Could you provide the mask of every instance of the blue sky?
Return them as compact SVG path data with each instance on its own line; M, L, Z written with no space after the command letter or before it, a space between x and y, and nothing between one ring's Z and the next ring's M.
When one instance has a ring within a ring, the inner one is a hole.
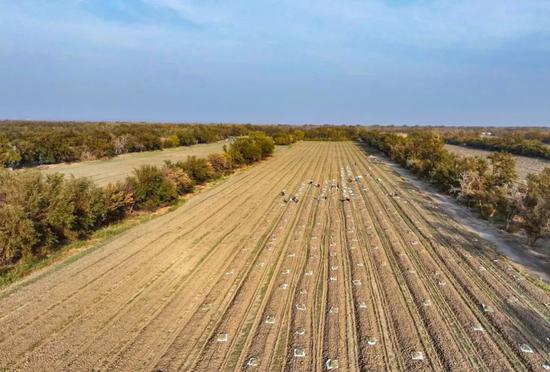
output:
M550 125L550 1L544 0L236 0L0 0L0 118L39 119L293 123Z

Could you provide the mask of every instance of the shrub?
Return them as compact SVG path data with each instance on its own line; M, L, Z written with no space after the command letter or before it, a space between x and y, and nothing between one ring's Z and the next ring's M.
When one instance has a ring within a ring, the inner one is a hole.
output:
M181 146L189 146L194 145L198 143L198 141L194 135L192 129L183 129L179 131L178 131L177 135Z
M117 182L117 183L108 185L104 188L105 212L105 216L104 223L106 224L118 221L124 218L127 214L131 212L135 202L133 193L128 183Z
M274 144L279 145L289 145L295 142L295 141L292 135L288 134L281 134L273 137Z
M252 132L249 136L257 145L259 147L261 155L261 159L266 158L273 154L274 148L275 148L274 143L272 138L268 137L265 133L261 132Z
M162 170L154 166L149 165L145 165L134 170L134 175L128 178L127 182L133 194L135 204L133 205L138 209L151 210L174 202L178 198L177 189L175 183L166 178Z
M403 136L393 133L372 130L361 132L361 138L368 144L374 146L401 164L412 169L419 175L428 179L445 190L459 196L470 206L475 206L483 218L493 218L503 220L507 229L513 228L512 223L517 219L527 235L529 245L534 245L540 237L550 232L550 167L546 169L538 175L529 175L527 189L519 192L513 184L517 177L514 157L507 153L494 153L489 157L490 165L485 159L477 157L458 157L450 154L442 148L441 138L434 132L421 131L415 132L408 136Z
M84 178L73 178L65 181L60 197L66 204L71 206L71 213L73 216L68 233L67 237L73 239L85 236L105 222L108 213L107 206L107 194L99 187L94 184L90 179Z
M520 206L519 208L522 219L521 227L526 232L529 245L534 246L537 240L550 232L550 168L546 168L538 175L528 175L528 181L527 188L524 195L519 202Z
M21 160L21 156L16 148L10 142L7 136L0 132L0 167L4 166L5 167L13 167L17 165Z
M171 148L176 147L180 145L180 141L177 135L171 135L166 138L163 139L163 144L162 142L163 148Z
M239 165L248 164L258 161L262 159L262 154L261 150L254 140L246 137L242 137L235 140L228 148L227 152L231 159L232 163Z
M274 144L271 138L260 132L253 132L247 137L242 137L238 138L231 144L227 150L227 153L231 159L232 163L239 165L246 164L250 164L270 156L274 150Z
M208 156L208 161L212 167L217 176L221 176L230 173L232 169L231 159L229 155L225 153L213 153Z
M516 165L515 158L509 153L494 153L489 156L491 162L492 168L492 173L490 177L491 178L490 182L492 187L510 186L517 178Z
M214 170L211 164L205 159L194 156L189 156L185 162L179 162L175 164L187 173L196 184L202 184L214 178L215 174Z
M122 219L135 208L150 210L173 203L182 194L192 192L195 184L205 182L232 170L232 162L229 154L211 154L207 160L190 156L185 162L173 163L168 161L162 169L150 165L146 165L134 170L134 174L123 183L110 184L104 188L97 187L91 180L84 178L64 178L63 174L55 173L46 176L36 170L15 172L0 168L0 267L50 252L64 242L84 237L101 226ZM261 157L260 147L256 142L263 142L268 152L269 145L263 136L257 136L257 141L246 137L244 140L253 144L258 152L255 157L258 161Z
M191 178L186 171L168 162L164 167L163 170L166 178L175 184L177 191L178 195L183 195L188 193L193 192L195 183Z
M125 213L112 208L112 194L105 189L101 189L88 179L73 179L66 180L61 174L54 174L45 176L36 171L12 172L0 171L0 261L4 263L26 258L50 250L66 240L72 240L83 237L105 223L122 217ZM122 199L126 198L126 194L122 192Z
M12 263L22 258L26 259L32 256L32 249L38 241L38 237L33 225L33 222L26 217L24 211L20 206L6 205L2 205L0 209L0 265L4 265Z
M445 151L442 156L440 161L436 163L431 173L431 180L443 190L449 192L457 189L460 185L460 170L457 164L458 158L453 154Z
M65 182L63 174L47 174L42 194L39 196L44 204L43 208L46 213L40 213L34 217L41 221L43 239L46 247L53 247L68 238L74 238L72 231L72 226L76 217L74 211L74 201L65 199L66 195L64 190Z

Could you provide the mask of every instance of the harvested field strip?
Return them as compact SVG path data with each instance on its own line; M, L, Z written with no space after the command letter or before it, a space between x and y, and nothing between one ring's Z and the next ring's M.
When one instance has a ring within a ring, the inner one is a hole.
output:
M196 225L192 225L188 231L194 231L194 229L207 221L214 224L212 226L214 227L218 225L223 223L223 220L218 221L212 220L211 216L206 215L203 221L198 220L200 221ZM145 260L141 263L140 264L139 268L143 268L144 272L151 271L149 270L151 269L146 266L153 264L154 266L154 260L152 263L151 259L151 255L148 255ZM85 286L81 286L76 290L69 295L65 300L69 300L73 298L75 294L84 289L89 289L94 293L96 292L98 287L94 287L88 288ZM106 298L110 300L115 300L119 298L119 297L110 295L110 291L105 291L103 298ZM147 279L147 276L144 276L143 282L147 283L148 286L149 285L153 282L149 281L152 279ZM157 245L162 242L162 239L166 234L164 234L159 237L157 237L157 239L161 239L156 241ZM46 308L46 310L52 310L56 307L61 305L61 303L56 303L55 305L49 308ZM189 260L189 256L182 255L180 259L185 261ZM13 314L15 316L21 316L22 312L20 308L18 311ZM94 282L93 283L99 282L100 277L93 278L95 279L90 283ZM153 239L151 240L146 240L145 243L145 247L152 241L154 241ZM11 322L10 326L11 325L20 325L21 327L21 323L15 322ZM140 281L134 282L136 281L133 281L129 283L135 285L141 283ZM136 261L136 259L135 255L129 257L129 259ZM116 279L111 276L111 279L115 279L115 280L111 280L111 283L115 282L115 287L116 289ZM179 247L178 246L173 244L173 249L179 249ZM268 185L270 181L268 178L264 184ZM39 320L39 318L32 317L33 321ZM3 331L10 331L11 334L11 329L3 329ZM81 316L86 314L79 314L79 318L74 319L76 320L79 319ZM139 253L146 251L145 248L144 249L140 250ZM250 181L244 184L245 185L250 185ZM286 161L282 164L287 165L289 164ZM171 243L176 240L172 238L170 242ZM33 330L32 326L30 327L26 327L31 330ZM253 185L256 181L252 180L251 180ZM159 247L164 248L165 246L164 244ZM65 304L62 305L66 308L68 306ZM131 288L124 288L127 290L131 290ZM166 227L170 225L164 224L165 228ZM121 266L120 264L115 267L117 268ZM75 280L79 280L79 277L76 277ZM171 263L171 267L172 266L176 263ZM12 349L11 353L14 354L14 352ZM187 218L183 222L187 222ZM158 277L159 273L157 273L156 277ZM121 306L125 306L128 304L124 304ZM239 199L238 203L242 202ZM95 264L96 269L97 268L97 264ZM244 191L246 194L246 188ZM250 210L254 210L252 207ZM236 210L231 211L234 213L235 211ZM212 215L215 215L214 211ZM202 234L203 236L208 234ZM110 261L114 261L112 259L112 257ZM28 325L33 325L31 324L26 324ZM123 248L125 247L121 247L121 249ZM159 253L152 251L155 253ZM81 273L80 271L79 276ZM275 176L272 177L275 178ZM192 242L195 243L195 241ZM128 275L125 276L128 277ZM283 170L282 168L281 171ZM133 271L132 274L134 273ZM129 273L124 273L127 274Z
M377 238L374 243L373 249L377 251L378 267L385 269L381 274L385 289L389 288L388 281L392 281L393 287L390 294L386 289L386 294L390 299L392 306L389 310L394 317L393 322L395 328L400 327L401 329L397 336L402 350L409 350L410 355L416 352L425 354L431 369L442 369L443 363L437 350L438 344L430 342L429 325L426 315L421 306L417 306L426 296L422 293L416 293L402 270L399 265L400 260L405 260L406 254L390 232L391 225L384 215L384 212L379 205L375 204L372 199L368 199L365 204L370 215L372 226L377 233ZM413 370L418 368L418 363L410 357L405 360L407 370ZM406 319L407 331L399 323ZM422 291L417 287L415 291Z
M470 278L476 278L480 275L484 275L486 269L482 270L478 268L482 266L477 265L477 266L473 265L472 270L469 274L463 277ZM492 278L485 281L478 281L478 286L481 288L486 288L488 284L494 283L497 279ZM451 259L447 259L440 262L439 268L445 267L444 263L454 262ZM538 293L539 297L546 298L547 300L548 296L540 291L534 291ZM500 293L502 292L495 288L493 291L490 290L486 292L491 295L494 293ZM402 202L404 203L399 203L399 205L407 207L413 203L407 203L407 201ZM425 234L425 231L430 231L429 225L422 229L422 234ZM463 287L462 290L467 292L471 286L471 284ZM485 248L485 251L490 252L493 256L495 255L494 250ZM481 304L478 302L473 308L477 307L479 309L481 308ZM380 172L377 176L384 177L385 172ZM456 263L450 270L457 271ZM539 339L541 340L545 338L541 336L537 336L539 337L535 337L535 340ZM418 225L420 221L419 220L415 220L413 225ZM543 322L541 324L539 318L539 324L545 328ZM511 346L517 350L517 344ZM466 244L470 244L465 240L461 243ZM492 262L487 262L487 265L492 265ZM385 190L386 193L388 193L392 190ZM456 234L457 238L461 236L460 234ZM457 282L461 280L460 278L456 278ZM460 257L461 260L467 257ZM516 316L521 316L521 314L516 314ZM479 272L475 273L477 268ZM472 255L468 255L470 259ZM461 312L457 312L458 314L462 314ZM524 327L520 325L521 328L526 328ZM455 281L451 281L452 284ZM457 260L456 262L461 262ZM521 354L525 355L524 353ZM392 189L395 190L395 188ZM411 227L411 225L408 226ZM479 249L476 250L479 251Z
M397 369L396 362L402 370L404 364L403 359L399 354L394 354L393 349L397 349L397 343L394 332L386 317L390 313L389 308L382 293L382 285L379 276L375 270L375 265L368 251L360 248L369 246L368 237L371 233L365 234L363 226L368 226L354 203L342 203L346 216L347 230L349 235L354 236L350 240L349 251L352 258L353 268L352 282L355 296L355 307L360 323L358 329L363 334L359 343L359 347L363 354L362 366L372 369L385 370L387 365ZM383 348L383 354L379 353L376 346L380 344ZM359 207L363 213L366 208L364 204ZM370 251L378 249L379 245L375 244ZM370 296L370 301L362 301ZM366 230L373 230L372 225ZM369 284L371 289L366 289Z
M347 249L349 245L347 238L348 227L346 226L344 213L338 193L332 193L331 198L332 206L330 215L329 240L327 270L329 278L327 288L327 306L324 343L324 360L338 359L340 366L347 370L357 370L359 363L358 343L353 298L352 299L349 263L347 257ZM343 185L342 168L340 164L339 169L339 182ZM337 158L342 158L342 153L338 147ZM338 339L338 344L330 340Z
M281 237L285 237L288 233L288 228L292 228L293 224L288 222L289 218L294 214L296 209L294 205L289 204L287 212L279 222L273 233L269 235L269 240L257 248L263 249L263 256L255 260L254 272L249 275L259 274L264 280L255 280L245 277L241 283L244 282L248 285L252 285L256 286L255 290L250 291L245 288L238 286L235 291L235 296L246 296L250 293L256 293L257 296L261 292L265 294L264 283L267 273L274 272L274 267L268 263L273 261L273 257L274 248L280 246L284 241ZM206 346L214 349L202 354L212 357L219 358L226 354L223 351L226 345L215 342L211 337L204 341L210 342ZM234 335L238 335L238 331L232 329L231 325L223 324L217 324L213 333L219 333L223 332L231 336L231 343L239 341ZM230 305L233 307L227 310L234 313L238 310L234 307L255 303L249 298L245 299L239 298L231 298ZM299 194L298 185L294 185L293 195ZM237 318L243 319L242 312ZM225 358L221 358L220 364L224 362ZM306 170L310 168L312 164L308 164ZM237 328L242 329L242 323ZM262 265L258 265L259 262L265 263ZM210 359L209 364L214 363ZM303 179L300 176L296 179ZM189 359L185 362L192 362Z
M329 211L334 205L334 198L325 198L328 194L329 183L326 179L319 182L320 191L316 199L319 205L319 213L311 225L312 229L309 238L303 249L307 252L307 259L300 273L298 285L294 294L292 306L288 309L291 319L288 323L289 327L287 333L283 335L286 355L280 357L285 359L278 366L278 370L293 360L296 364L291 368L303 370L312 370L319 367L313 364L314 360L322 360L323 331L327 317L326 308L326 287L328 279L328 263L329 251L324 248L328 242L327 228L329 223L328 216ZM325 177L338 168L336 162L332 161L327 170ZM303 351L303 357L292 357ZM333 152L331 157L336 157ZM320 358L315 358L316 354Z
M223 273L227 273L232 272L230 273L232 274L227 277L232 277L236 274L236 270L232 268L231 269L224 267L224 269L223 270L219 270ZM206 278L206 281L207 283L211 281L211 278ZM270 189L271 193L276 193L276 191ZM192 310L191 309L190 314L194 311ZM244 221L247 219L243 220ZM193 278L196 279L198 278ZM175 333L177 333L176 331Z
M459 235L454 237L450 235L446 238L450 241L458 242L460 244L465 244L464 248L468 248L468 250L477 249L478 251L479 259L487 262L497 262L496 265L501 266L501 262L507 260L499 260L495 258L499 256L495 252L489 249L481 250L482 242L475 244L472 243L477 241L473 234L463 234L466 235L462 237ZM419 224L421 221L428 224L428 225L435 222L433 218L428 220L426 216L435 215L433 211L424 215L423 214L419 214L411 199L411 203L406 205L407 201L403 201L402 204L394 201L395 205L402 211L403 216L407 216L406 211L404 212L401 210L412 207L411 213L415 213L415 217L419 220L414 220L410 218L407 218L409 224L411 225ZM504 274L509 277L512 276L518 277L511 272L515 272L510 265L506 270L502 270L498 275ZM451 225L452 221L444 221L448 222L445 227L455 232L460 230ZM389 188L385 187L385 192L389 192L397 187L393 186ZM424 235L429 234L430 229L427 231L420 232ZM464 257L470 258L470 256L467 252ZM527 286L526 290L530 290L532 287ZM533 293L542 294L538 290ZM517 282L517 285L521 285L521 282ZM493 267L493 263L489 264ZM442 236L441 239L445 240ZM381 174L382 177L385 177Z
M516 294L528 303L530 307L542 317L548 319L548 308L544 305L544 301L548 296L543 292L532 289L535 287L527 285L522 277L515 271L511 265L507 264L505 258L497 254L486 246L483 246L483 242L477 242L477 239L472 235L469 240L465 239L459 235L455 235L451 241L461 244L471 252L475 252L482 264L487 264L487 266L482 266L472 258L470 253L459 250L456 252L469 262L472 262L471 266L472 270L480 269L482 275L489 270L495 277L487 277L488 282L502 281L507 284L508 289ZM532 301L529 296L525 295L525 291L541 301ZM456 227L447 226L455 231ZM444 238L449 239L449 237Z
M245 270L250 270L256 260L254 256L258 253L258 245L256 241L265 242L268 233L264 233L262 238L260 235L261 229L256 229L261 223L265 226L268 222L277 221L274 224L267 227L274 231L274 227L281 218L281 209L275 207L280 201L274 201L269 212L262 219L258 219L258 222L253 230L255 234L251 236L246 236L242 243L239 245L240 249L234 250L231 257L225 261L225 266L220 271L221 275L218 277L217 281L213 281L211 277L205 279L207 283L215 283L211 290L202 302L197 302L195 307L189 313L194 315L185 322L183 322L172 332L174 336L181 338L182 342L188 342L194 339L188 331L178 334L192 323L193 327L192 330L200 330L199 325L210 320L208 317L220 312L210 308L220 308L221 306L218 301L224 298L223 294L234 292L234 288L238 286L237 281L242 281L246 274ZM159 321L147 325L153 332L163 326L159 322L166 317L159 317ZM142 359L151 363L154 356L149 357L145 354ZM173 341L171 345L172 349L177 344L179 349L181 344ZM251 251L250 255L241 253ZM273 195L278 192L272 190ZM273 218L275 213L279 216ZM136 352L135 355L143 355ZM131 361L135 358L127 358ZM236 278L234 283L231 279ZM188 361L192 359L190 355ZM126 360L125 356L122 360Z
M468 356L470 360L471 368L480 368L479 358L475 354L475 349L469 341L464 342L464 331L460 323L449 309L439 293L438 283L435 283L429 276L429 271L420 264L418 260L419 256L415 251L424 249L423 245L415 239L415 237L411 230L404 229L403 220L399 223L394 223L391 225L401 227L396 235L395 239L400 241L403 250L400 254L402 258L400 261L406 263L400 267L401 272L406 272L407 282L425 283L423 294L417 306L431 311L431 304L432 300L445 310L440 313L446 316L442 319L433 316L433 312L427 315L435 319L427 321L437 322L430 328L438 331L438 337L443 339L443 342L450 343L454 340L461 344L458 354L464 356ZM389 215L395 215L396 211L391 209L388 205L384 205L384 211L390 211ZM376 182L368 185L371 190L380 184ZM450 327L448 332L456 333L453 335L441 333ZM365 195L374 195L375 193L368 193L368 190ZM436 325L443 322L446 326ZM458 367L456 366L446 366L447 368ZM376 201L381 201L378 197ZM358 162L362 159L356 159ZM403 237L407 237L406 241ZM447 357L444 359L451 359Z
M194 197L177 210L124 233L73 262L55 267L23 286L8 287L0 296L0 369L38 370L301 370L458 370L541 370L549 359L550 295L524 278L487 243L438 212L429 201L380 163L370 161L357 145L350 143L303 143L276 154L272 159L235 174L222 183Z
M272 194L276 194L278 190L274 190L268 187L267 192ZM242 230L245 234L248 233L249 227L247 226L243 226ZM227 233L228 236L230 232L231 233L231 237L235 239L235 231L231 230ZM240 221L245 222L249 216L245 215L243 219L238 221ZM216 262L224 262L223 259L224 257L220 256L218 261ZM207 282L212 279L210 278L205 278L205 281ZM193 280L199 279L200 280L202 278L193 277ZM249 212L256 209L254 208L250 208L252 209L246 211ZM223 223L221 220L218 224L217 222L216 225L219 225ZM259 212L258 216L262 215L261 211L256 211ZM256 221L256 218L252 218L251 221ZM212 248L216 248L218 253L219 253L219 249L215 247ZM198 270L194 269L193 271L194 273ZM211 260L209 264L212 264ZM231 244L233 243L228 243Z
M288 358L289 345L306 352L315 349L317 328L315 325L316 320L319 316L319 312L315 313L315 301L317 297L317 288L320 284L321 276L321 265L324 260L324 253L322 249L323 243L326 241L325 230L327 214L327 201L321 201L318 207L319 210L312 222L312 228L308 235L308 240L305 246L305 250L306 258L302 270L299 274L298 283L293 294L293 302L289 310L300 308L300 311L295 311L289 322L289 326L286 332L286 337L285 344L283 357L286 363L294 361L296 363L292 368L306 370L312 370L312 358ZM301 224L300 227L304 228L306 224ZM308 311L308 306L311 306L310 311ZM322 191L325 192L325 184Z
M254 337L249 337L248 341L254 340L253 344L246 341L243 348L248 349L248 358L243 354L247 359L261 353L260 368L269 369L272 357L271 353L276 351L276 343L278 334L285 325L285 311L292 293L296 291L296 283L304 258L303 249L306 226L311 226L317 209L314 202L318 193L310 187L314 193L300 196L303 206L303 211L293 223L297 228L291 228L282 245L280 258L269 283L266 288L266 295L263 303L258 310L249 333ZM245 360L241 358L236 365L241 365ZM313 174L313 178L317 179L320 174ZM273 323L268 321L269 316L273 318ZM279 288L286 284L287 289Z
M356 310L359 314L360 326L359 331L362 335L359 346L363 357L363 365L376 370L392 369L404 369L404 361L401 355L395 352L398 348L395 331L388 318L390 308L386 298L383 293L381 277L376 270L376 262L370 253L377 245L370 247L369 251L361 248L370 246L369 239L370 233L365 233L363 228L357 230L358 249L354 249L355 264L354 268L356 275L354 280L360 280L360 286L354 286L356 292L363 292L356 295ZM346 204L345 208L349 211L350 221L357 221L358 226L368 226L364 221L360 211L354 206ZM375 347L379 343L383 349L383 354L379 353ZM369 301L365 301L368 297Z

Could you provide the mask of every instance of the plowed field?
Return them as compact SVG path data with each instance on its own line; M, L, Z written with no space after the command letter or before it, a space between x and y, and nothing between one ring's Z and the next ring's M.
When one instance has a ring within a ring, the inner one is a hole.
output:
M0 370L58 371L79 370L129 371L312 370L372 371L477 370L490 371L543 370L550 359L550 295L527 280L487 242L463 229L457 222L442 217L437 210L399 178L381 168L352 143L300 143L198 195L177 210L124 233L77 260L55 267L18 288L12 287L0 294Z

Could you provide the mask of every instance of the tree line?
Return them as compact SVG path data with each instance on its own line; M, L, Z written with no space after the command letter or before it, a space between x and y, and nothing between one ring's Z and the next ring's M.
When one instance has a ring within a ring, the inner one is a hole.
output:
M245 135L252 130L244 126L222 125L184 125L109 123L38 122L1 122L0 127L0 162L5 166L18 167L107 158L126 153L157 150L179 146L188 146L200 143L209 143L235 136Z
M491 151L508 152L513 154L539 158L550 159L550 145L544 143L541 139L530 137L526 134L522 134L514 132L509 132L498 136L494 135L488 136L478 135L480 134L461 131L450 133L445 133L445 142L452 144L465 146L480 149Z
M121 220L136 211L151 210L176 203L180 196L193 192L195 187L229 174L239 167L259 161L270 156L274 150L274 141L262 132L251 132L246 136L239 137L227 146L224 153L211 154L205 159L190 156L186 161L167 162L161 167L146 165L136 169L125 181L112 184L102 188L86 178L67 178L58 173L46 175L36 170L26 170L15 172L0 168L0 271L20 262L26 262L34 258L43 256L55 250L65 243L84 238L94 231L104 226Z
M328 125L326 126L310 126L306 127L305 136L306 141L307 140L334 141L338 141L355 140L359 139L360 126L332 126Z
M508 152L495 152L487 160L481 157L461 156L445 151L443 137L434 130L415 131L409 134L376 130L365 130L360 135L362 140L367 144L378 149L403 166L413 171L416 175L429 181L443 191L464 201L468 206L477 210L483 218L502 224L509 231L521 229L526 233L529 245L533 246L537 240L550 232L550 168L546 168L539 174L532 174L528 176L526 185L515 183L517 177L514 157Z
M370 126L369 129L390 132L410 134L418 131L429 130L434 130L441 134L445 142L451 144L475 148L489 151L508 152L517 155L550 159L550 129L542 127L475 127L423 126L393 126Z
M301 140L337 140L356 139L358 132L357 127L268 125L264 126L245 124L156 124L134 123L109 123L49 122L3 121L0 125L0 166L15 168L67 162L108 158L126 153L157 150L173 147L215 142L221 140L246 135L253 132L262 132L271 137L277 145L288 145Z

